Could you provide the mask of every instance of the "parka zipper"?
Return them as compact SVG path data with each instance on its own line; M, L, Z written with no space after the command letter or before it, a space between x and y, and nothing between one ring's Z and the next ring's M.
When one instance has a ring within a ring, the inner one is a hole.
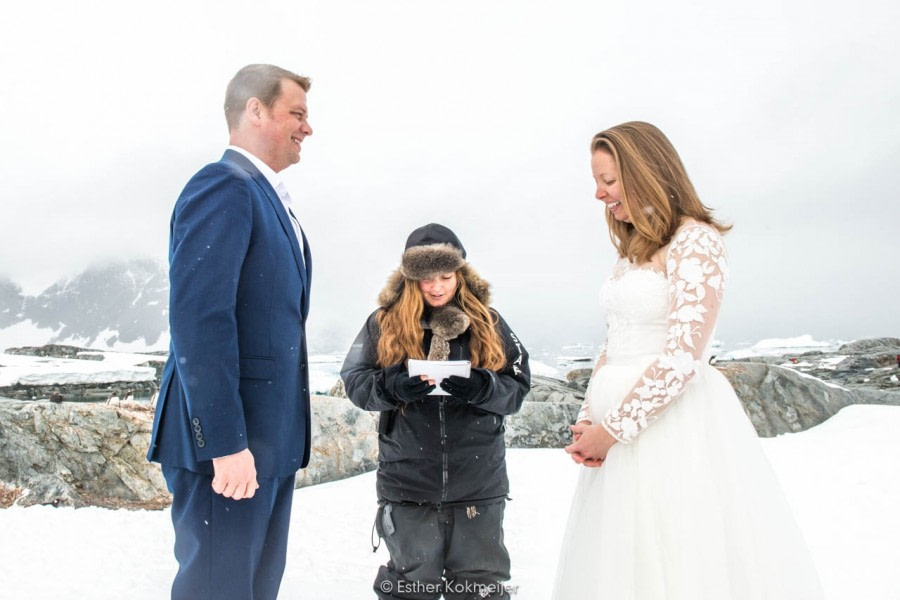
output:
M445 415L444 410L445 402L443 395L439 402L439 417L442 452L442 483L441 504L446 502L448 490L448 458Z

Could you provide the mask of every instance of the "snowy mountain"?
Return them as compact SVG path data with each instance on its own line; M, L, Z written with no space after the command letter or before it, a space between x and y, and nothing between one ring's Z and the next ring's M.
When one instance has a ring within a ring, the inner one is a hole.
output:
M141 259L107 263L91 267L75 277L61 279L37 296L24 295L20 286L7 279L0 279L0 349L22 345L67 344L85 347L114 348L121 350L165 350L168 343L168 281L165 267L156 261Z

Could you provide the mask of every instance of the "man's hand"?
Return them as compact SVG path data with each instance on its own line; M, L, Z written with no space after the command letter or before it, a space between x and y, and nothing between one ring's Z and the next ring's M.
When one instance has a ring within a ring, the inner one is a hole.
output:
M248 448L237 453L230 455L213 459L214 475L212 486L215 493L237 500L252 498L259 487L256 476L255 461L253 456Z
M570 454L576 463L591 467L601 466L610 448L618 441L610 435L602 425L594 425L583 421L569 428L573 433L573 443L565 447L566 452Z

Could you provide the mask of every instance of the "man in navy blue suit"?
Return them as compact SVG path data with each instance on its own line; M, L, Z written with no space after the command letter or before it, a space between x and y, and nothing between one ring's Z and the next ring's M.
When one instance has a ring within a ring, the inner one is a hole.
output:
M291 198L277 173L300 160L301 144L311 134L306 101L309 79L271 65L250 65L240 70L228 85L224 107L231 141L221 160L202 168L188 183L175 204L170 231L170 352L162 379L148 459L160 463L173 499L171 512L175 531L175 554L180 566L172 587L172 599L209 600L276 599L284 568L295 472L308 464L310 449L310 411L305 324L308 311L312 265L308 244L291 206Z

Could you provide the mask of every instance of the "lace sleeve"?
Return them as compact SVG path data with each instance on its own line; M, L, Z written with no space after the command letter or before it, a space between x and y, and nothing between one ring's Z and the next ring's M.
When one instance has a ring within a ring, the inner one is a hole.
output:
M576 423L587 421L593 423L593 419L591 413L589 404L590 396L590 390L591 384L590 382L585 392L584 399L576 419ZM593 380L594 376L600 368L604 366L606 362L606 352L604 349L599 356L597 361L594 366L591 375L591 383Z
M669 287L668 331L664 351L655 362L650 365L620 404L609 411L602 423L609 433L620 442L629 443L665 410L683 391L687 382L691 379L714 330L728 272L725 250L721 235L709 225L690 225L677 233L667 253L666 271Z

